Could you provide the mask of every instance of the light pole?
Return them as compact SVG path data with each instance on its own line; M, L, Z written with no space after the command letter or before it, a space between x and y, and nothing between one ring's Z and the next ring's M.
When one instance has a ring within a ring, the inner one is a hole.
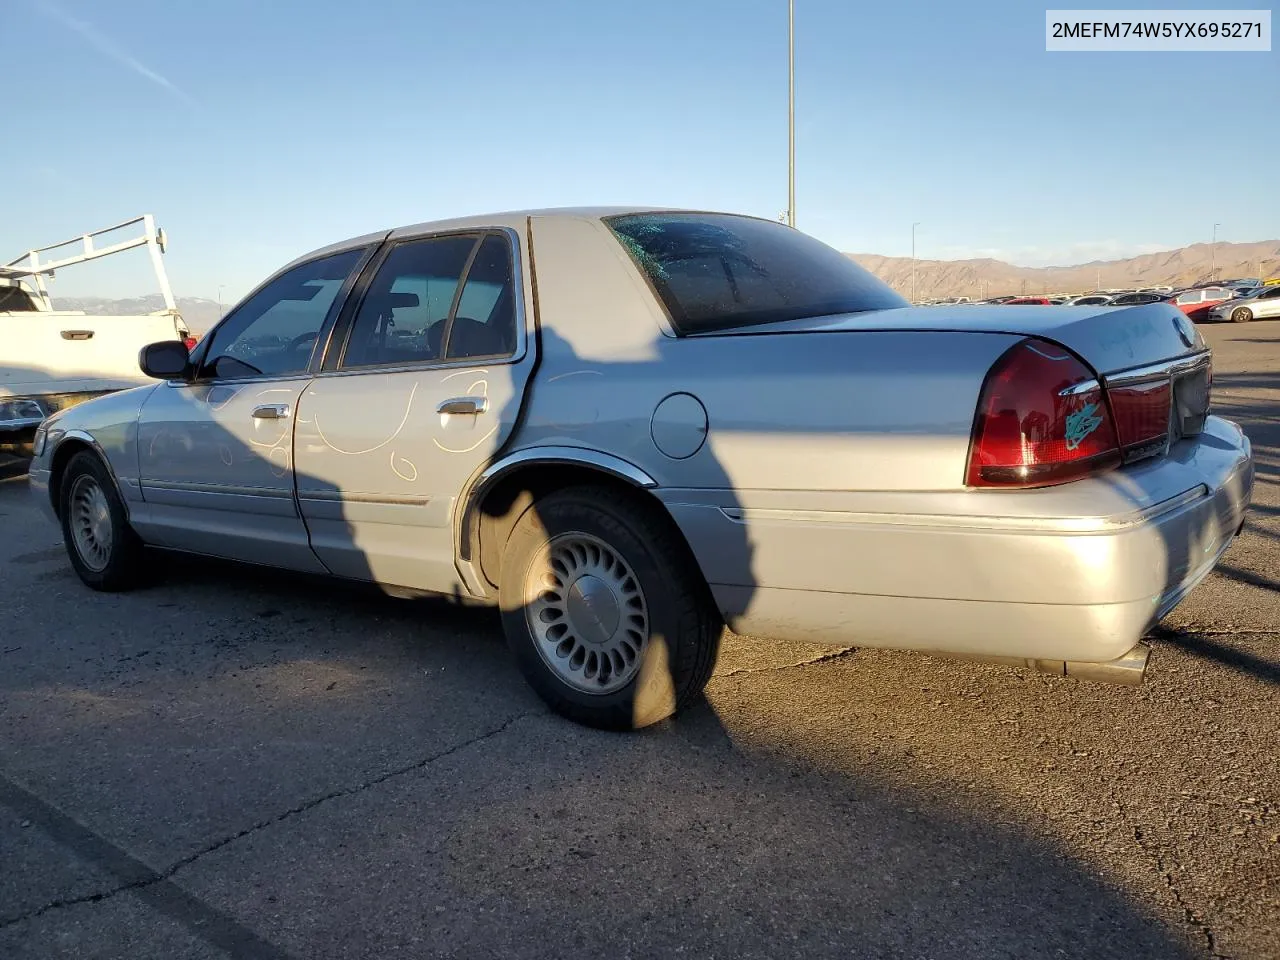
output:
M223 315L222 296L222 292L225 286L220 284L218 287L218 316L220 320Z
M788 198L787 219L788 225L794 228L795 224L795 149L794 86L794 0L789 0L789 57L788 114Z
M1221 224L1216 222L1213 226L1213 236L1211 246L1211 265L1210 280L1214 279L1216 274L1216 235L1217 229Z
M920 225L920 222L913 222L911 229L911 301L913 305L916 301L916 246L915 237L916 227Z

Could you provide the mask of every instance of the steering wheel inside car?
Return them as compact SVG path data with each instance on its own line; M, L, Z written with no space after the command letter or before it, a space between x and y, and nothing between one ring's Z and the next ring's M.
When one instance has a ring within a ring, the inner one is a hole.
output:
M296 350L304 344L318 339L318 332L314 331L308 331L294 338L290 342L287 348L288 353Z

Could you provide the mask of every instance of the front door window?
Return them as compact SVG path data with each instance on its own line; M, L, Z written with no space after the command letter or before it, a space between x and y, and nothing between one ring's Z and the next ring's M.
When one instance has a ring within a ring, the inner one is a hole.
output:
M282 377L305 372L329 314L347 277L356 266L364 251L355 249L310 261L280 275L245 301L215 329L200 370L201 378L234 379L265 376Z

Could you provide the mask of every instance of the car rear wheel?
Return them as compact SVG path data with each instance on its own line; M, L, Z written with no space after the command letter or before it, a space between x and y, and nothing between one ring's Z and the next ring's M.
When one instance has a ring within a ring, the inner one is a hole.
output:
M100 591L123 591L138 585L143 580L144 566L143 545L128 523L124 508L108 471L97 455L83 450L72 458L64 473L60 491L59 512L65 545L73 568L86 585Z
M1248 307L1239 307L1231 312L1231 321L1238 323L1243 323L1251 321L1253 317L1252 312Z
M723 625L698 568L667 516L627 492L601 487L578 487L554 493L533 503L516 522L504 552L500 597L505 633L527 680L553 710L575 721L599 728L633 730L655 723L686 707L701 694L714 666Z

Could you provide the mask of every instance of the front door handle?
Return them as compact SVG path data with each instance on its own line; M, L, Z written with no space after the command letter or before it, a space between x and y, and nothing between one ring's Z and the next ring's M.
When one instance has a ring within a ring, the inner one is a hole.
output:
M437 413L444 414L475 415L485 413L488 408L488 398L484 396L469 396L452 398L442 401L437 407Z
M255 407L252 412L252 417L256 419L265 419L269 420L284 419L288 418L290 414L290 408L288 404L266 404Z

